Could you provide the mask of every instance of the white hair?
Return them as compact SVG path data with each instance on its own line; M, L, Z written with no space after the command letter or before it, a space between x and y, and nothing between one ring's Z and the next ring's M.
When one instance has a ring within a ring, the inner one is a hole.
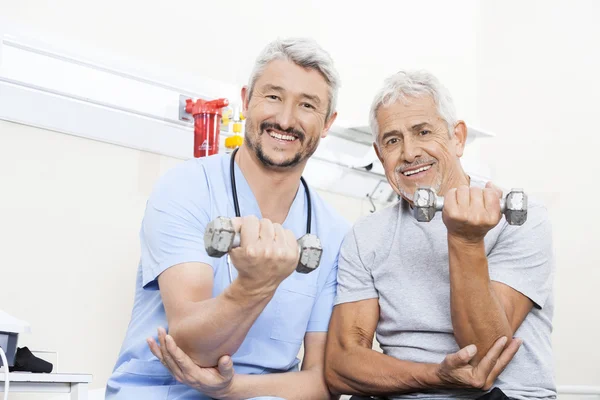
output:
M248 100L252 95L255 84L268 64L272 61L279 59L285 59L290 61L301 67L318 71L325 79L329 87L329 102L326 119L330 118L336 110L338 92L340 85L340 79L338 73L334 67L332 57L313 40L306 38L289 38L287 39L278 39L268 44L263 50L257 58L249 81Z
M401 70L385 80L383 86L376 95L371 107L370 116L370 125L375 143L377 143L378 133L377 112L381 106L388 106L400 100L406 102L408 97L413 97L430 96L436 104L439 115L447 123L450 137L454 136L454 127L457 123L456 110L451 96L449 92L439 81L434 75L426 71L420 70L411 71Z

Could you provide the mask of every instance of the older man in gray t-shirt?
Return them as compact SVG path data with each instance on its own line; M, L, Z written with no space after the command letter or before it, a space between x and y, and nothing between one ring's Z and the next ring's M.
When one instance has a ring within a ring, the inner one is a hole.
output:
M521 226L509 225L500 212L500 190L485 182L470 178L461 168L459 161L466 136L464 123L453 119L449 95L431 74L421 72L401 72L388 79L381 95L374 103L372 127L377 134L376 147L390 183L403 198L396 204L359 220L345 238L340 253L338 269L338 290L328 338L326 361L326 377L332 393L366 395L398 399L418 398L423 399L556 399L551 342L553 308L552 281L554 268L551 227L546 209L530 198L527 221ZM444 195L444 209L429 222L418 222L413 215L410 195L417 186L431 186ZM374 329L383 354L371 350ZM455 129L455 134L448 134L448 129Z
M440 363L446 355L459 350L453 332L450 309L450 286L446 229L439 214L429 223L416 222L407 202L403 200L396 205L359 221L347 236L342 247L339 263L337 304L376 298L379 303L379 322L377 326L377 339L384 353L396 358L421 363ZM485 243L490 279L510 286L531 299L536 304L514 335L523 340L523 345L495 383L508 397L518 399L553 398L555 393L550 335L552 328L553 303L550 278L552 268L551 231L546 210L540 205L529 200L528 221L522 227L510 226L503 220L485 236ZM393 398L477 398L481 393L455 390L440 390ZM483 187L484 183L471 180L471 184Z

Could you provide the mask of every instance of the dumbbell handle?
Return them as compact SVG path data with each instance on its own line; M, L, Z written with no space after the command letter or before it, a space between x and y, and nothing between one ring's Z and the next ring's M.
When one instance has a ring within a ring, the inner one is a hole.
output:
M436 209L436 212L440 212L443 210L444 202L444 197L442 196L438 196L436 195L435 205ZM506 207L506 197L502 197L500 200L500 209L501 213L505 213Z

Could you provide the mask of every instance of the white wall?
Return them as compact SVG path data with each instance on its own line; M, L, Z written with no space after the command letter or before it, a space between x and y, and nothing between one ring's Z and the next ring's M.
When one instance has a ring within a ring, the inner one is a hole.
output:
M600 104L600 1L522 1L512 0L500 2L482 2L478 39L478 112L482 125L499 135L494 141L481 141L482 156L493 166L495 178L509 185L526 188L543 199L548 206L553 225L557 265L555 329L553 338L557 379L562 384L600 384L600 349L597 345L600 329L600 297L597 292L600 281L600 256L597 250L600 236L600 219L591 200L600 197L598 186L600 135L598 129L598 108Z
M331 53L344 80L339 105L344 119L366 121L371 98L384 77L402 67L427 67L438 73L455 94L463 112L475 119L476 109L475 50L476 46L476 0L414 2L409 0L397 1L372 1L357 7L341 0L326 1L312 0L297 2L270 0L249 1L233 0L225 3L190 0L179 1L176 6L168 2L156 0L106 0L101 2L85 0L0 0L1 15L12 22L28 25L48 37L57 36L100 51L147 63L149 68L166 68L227 82L246 83L255 58L266 43L276 37L293 35L312 36Z

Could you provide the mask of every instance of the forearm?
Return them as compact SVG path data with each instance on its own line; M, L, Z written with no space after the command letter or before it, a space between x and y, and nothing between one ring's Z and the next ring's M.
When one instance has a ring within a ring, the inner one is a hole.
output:
M451 302L451 314L455 337L460 348L472 344L476 344L478 351L474 359L477 363L487 352L499 337L505 336L510 340L513 334L505 310L490 281L487 258L485 252L484 242L470 243L448 236Z
M219 398L225 400L239 400L264 396L271 396L283 398L287 400L304 399L330 399L330 394L328 390L324 378L322 369L314 369L296 372L276 373L261 375L236 375L233 382L232 387L227 394Z
M236 352L254 322L271 299L274 292L268 291L262 291L254 293L246 291L237 279L223 291L219 296L196 303L190 304L183 314L185 317L176 320L169 328L169 333L184 352L198 365L204 367L216 366L219 358L225 355L231 355Z
M383 354L372 349L359 346L355 346L335 356L327 358L326 379L331 391L337 394L343 394L385 396L390 396L395 394L410 393L441 386L442 384L436 373L438 365L403 361Z

